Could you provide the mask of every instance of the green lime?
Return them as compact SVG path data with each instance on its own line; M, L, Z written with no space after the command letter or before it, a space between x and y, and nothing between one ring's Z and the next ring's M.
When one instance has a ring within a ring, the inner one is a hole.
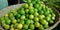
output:
M46 25L47 24L48 26L48 22L45 20L40 20L40 22L41 24Z
M4 23L0 24L4 27L6 24Z
M33 6L33 4L31 3L29 3L29 6Z
M31 22L28 18L25 22L26 24L30 24Z
M49 21L52 19L50 17L46 17L46 20Z
M40 23L39 22L35 22L35 27L40 27Z
M29 10L31 10L35 8L33 6L29 6Z
M11 21L13 22L11 23L16 24L17 22L17 20L15 19Z
M29 28L32 29L34 29L35 28L33 24L30 24Z
M44 12L45 11L41 10L40 9L39 14L44 14Z
M27 3L31 3L31 0L27 0Z
M18 30L20 29L16 29L14 30Z
M32 14L34 13L34 10L29 10L29 13Z
M32 19L34 18L34 15L29 15L29 18Z
M6 25L7 24L10 24L12 22L10 21L12 20L9 19L5 20Z
M35 11L34 16L38 16L39 15L37 11L36 13Z
M18 19L17 22L20 23L20 19Z
M39 21L39 18L38 17L34 17L34 21L37 22Z
M25 12L28 13L29 11L29 9L25 9Z
M28 29L28 25L24 24L23 28L26 29Z
M34 7L37 8L39 7L39 4L34 4Z
M18 15L17 14L17 12L13 13L14 16Z
M44 30L44 28L41 24L40 27L37 29L41 30Z
M4 17L1 17L0 19L1 21L4 20Z
M24 15L26 16L27 19L29 16L29 14Z
M45 15L39 15L39 19L41 19L45 18Z
M22 29L23 25L21 24L17 24L17 29Z
M50 19L55 20L55 17L53 16L50 17L52 18Z
M24 4L24 8L28 8L28 4L26 4L28 3Z
M8 17L8 14L5 14L5 17Z
M40 0L37 0L37 4L40 4Z
M34 4L36 4L36 1L35 0L31 2Z
M11 27L9 25L5 25L4 28L7 30Z
M35 22L33 20L29 20L31 21L31 25L32 24Z
M10 28L10 30L14 30L14 28Z
M50 20L49 23L52 24L55 22L52 20Z
M20 10L20 14L25 14L25 12L23 8Z
M48 28L49 26L48 25L44 25L44 28Z
M14 17L16 17L16 19L20 18L21 16L22 15L18 14Z
M20 19L23 20L25 19L25 16L23 14Z
M5 20L2 20L1 23L4 24L5 22Z
M46 16L51 17L51 14L49 14Z
M15 24L13 24L13 28L17 28L17 23Z
M20 23L23 24L24 24L24 20L20 20Z
M36 8L35 7L34 12L38 12L38 9Z

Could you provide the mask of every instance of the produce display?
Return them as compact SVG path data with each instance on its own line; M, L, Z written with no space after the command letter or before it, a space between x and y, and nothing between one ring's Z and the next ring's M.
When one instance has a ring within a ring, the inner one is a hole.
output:
M4 30L37 30L35 29L39 30L43 30L51 26L49 26L49 25L54 23L55 17L56 16L51 8L49 8L46 6L45 6L43 2L39 0L27 0L26 4L25 2L23 6L22 4L22 7L17 9L15 9L12 11L11 11L7 14L5 14L5 16L0 18L1 22L1 26L2 26Z

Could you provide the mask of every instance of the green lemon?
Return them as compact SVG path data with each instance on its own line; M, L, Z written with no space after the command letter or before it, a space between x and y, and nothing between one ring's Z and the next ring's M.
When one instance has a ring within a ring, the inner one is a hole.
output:
M22 29L23 25L21 24L17 24L17 29Z
M28 25L24 24L23 27L24 29L28 29Z
M34 15L29 15L29 18L32 19L34 18Z
M25 19L25 16L23 14L20 19L23 20Z
M38 17L34 17L34 21L37 22L39 21L39 18Z
M32 14L34 13L34 10L29 10L29 13Z
M35 22L35 26L38 27L40 27L40 23L39 22Z
M7 24L10 24L12 22L10 21L12 20L9 19L5 20L6 25Z

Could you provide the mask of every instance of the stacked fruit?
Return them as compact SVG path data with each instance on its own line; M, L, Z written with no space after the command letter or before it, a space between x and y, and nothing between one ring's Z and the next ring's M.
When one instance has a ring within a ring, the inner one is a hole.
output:
M49 27L49 24L53 24L55 19L55 15L53 11L51 10L53 9L51 9L46 6L45 6L43 2L39 0L27 0L27 4L26 2L24 5L23 4L21 8L16 9L12 11L11 11L3 17L0 18L1 22L1 26L5 29L3 30L37 30L35 29L40 30L44 30L44 29Z

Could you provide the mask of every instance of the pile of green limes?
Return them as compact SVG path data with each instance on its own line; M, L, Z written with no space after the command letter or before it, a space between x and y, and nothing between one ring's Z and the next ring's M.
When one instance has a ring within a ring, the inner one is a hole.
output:
M27 3L24 3L24 5L22 5L22 7L9 12L8 14L5 14L5 16L0 18L1 22L1 26L5 29L3 30L35 30L35 29L39 30L43 30L49 27L49 24L53 24L55 19L55 15L52 9L47 7L48 6L45 6L43 2L39 0L27 0Z

